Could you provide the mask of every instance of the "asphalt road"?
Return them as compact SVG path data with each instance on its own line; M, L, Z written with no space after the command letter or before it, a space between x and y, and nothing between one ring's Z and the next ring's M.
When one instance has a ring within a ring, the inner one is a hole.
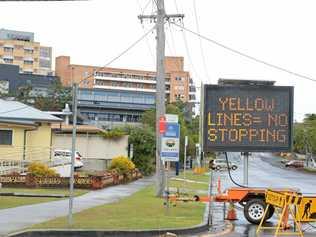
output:
M294 169L289 169L270 164L269 159L276 159L271 153L253 153L249 160L249 187L285 188L297 188L304 194L316 194L316 174L311 174L303 172L299 172ZM243 212L241 207L237 208L238 220L234 222L235 228L234 232L227 236L232 237L236 237L240 236L244 237L256 237L256 226L248 223L244 217ZM230 161L238 165L238 169L231 172L233 178L238 184L243 184L243 161L238 153L228 153L229 162ZM220 176L223 191L227 188L235 186L229 178L227 170L215 171L213 177L216 182ZM223 220L222 204L216 204L214 208L214 213L213 217L215 223ZM305 230L305 236L316 236L316 229L308 225L303 225L303 230ZM271 232L261 234L261 236L272 236ZM273 217L271 220L271 224L275 224L277 218Z

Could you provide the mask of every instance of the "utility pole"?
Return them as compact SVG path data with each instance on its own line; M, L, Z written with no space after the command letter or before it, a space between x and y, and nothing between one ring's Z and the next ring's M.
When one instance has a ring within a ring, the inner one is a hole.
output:
M156 196L162 196L165 189L165 168L160 156L161 150L161 135L159 132L159 121L161 117L165 115L165 67L164 63L165 59L165 33L164 28L165 20L169 21L170 20L180 19L182 20L184 16L183 14L167 15L165 12L164 4L164 0L156 0L157 10L157 15L139 15L138 17L142 23L144 19L149 19L152 23L152 21L156 22L156 37L157 41L156 52L156 69L157 73L156 78L156 179Z
M71 160L71 164L69 188L69 204L68 223L69 227L71 227L73 223L73 206L74 186L74 164L75 160L76 142L77 114L77 97L78 85L77 83L73 83L73 104L72 108L73 114L73 120L72 139L72 145Z

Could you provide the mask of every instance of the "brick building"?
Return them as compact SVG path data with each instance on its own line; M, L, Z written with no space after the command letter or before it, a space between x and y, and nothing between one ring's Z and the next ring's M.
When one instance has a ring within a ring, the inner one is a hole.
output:
M69 56L60 56L56 58L55 72L64 86L70 86L73 81L78 82L91 75L88 79L81 83L80 83L79 87L83 88L98 89L103 89L115 91L136 91L148 93L156 93L156 72L152 71L137 70L133 69L111 68L102 68L94 66L71 64ZM189 72L184 70L184 57L166 57L165 61L166 77L166 98L171 102L175 102L178 98L184 102L195 102L195 92L196 90L192 79Z

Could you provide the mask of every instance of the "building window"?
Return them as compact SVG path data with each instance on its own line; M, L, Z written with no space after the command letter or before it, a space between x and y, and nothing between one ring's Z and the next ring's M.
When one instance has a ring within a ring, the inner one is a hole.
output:
M13 52L14 49L10 47L4 47L4 52L14 53Z
M11 58L3 58L4 62L7 63L12 64L13 63L13 59Z
M33 54L34 50L32 49L24 49L24 53L27 54Z
M33 61L31 60L24 60L24 64L27 65L33 65Z
M12 130L0 130L0 145L12 145Z

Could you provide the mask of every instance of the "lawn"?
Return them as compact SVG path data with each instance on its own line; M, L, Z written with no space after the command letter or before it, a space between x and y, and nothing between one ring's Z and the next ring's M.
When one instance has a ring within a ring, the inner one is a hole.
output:
M186 171L186 175L185 176L186 180L192 181L196 181L198 183L191 182L187 182L180 180L175 180L178 179L183 179L184 177L183 172L181 172L179 176L175 176L170 182L170 187L173 187L181 189L196 190L208 190L209 182L209 174L195 174L191 171Z
M188 171L186 171L185 178L191 180L192 180L200 182L204 182L209 183L209 173L203 174L195 174L190 170ZM184 178L183 172L182 171L178 177L180 178Z
M196 225L202 223L205 205L201 203L180 203L175 207L171 207L167 210L163 204L163 199L154 197L154 186L150 186L137 192L131 196L123 199L118 202L99 206L74 214L74 223L73 228L92 229L118 229L122 230L141 229L151 229L170 228L187 227ZM49 228L67 228L67 217L62 217L33 226L32 228L38 229Z
M0 196L0 209L4 209L9 208L26 205L28 205L46 202L60 200L63 198L57 198L35 197L22 197L4 196ZM11 192L22 193L43 194L61 194L68 195L69 191L66 189L46 189L42 188L38 189L13 188L0 188L0 193ZM75 195L78 196L86 193L90 190L76 189L75 190Z

